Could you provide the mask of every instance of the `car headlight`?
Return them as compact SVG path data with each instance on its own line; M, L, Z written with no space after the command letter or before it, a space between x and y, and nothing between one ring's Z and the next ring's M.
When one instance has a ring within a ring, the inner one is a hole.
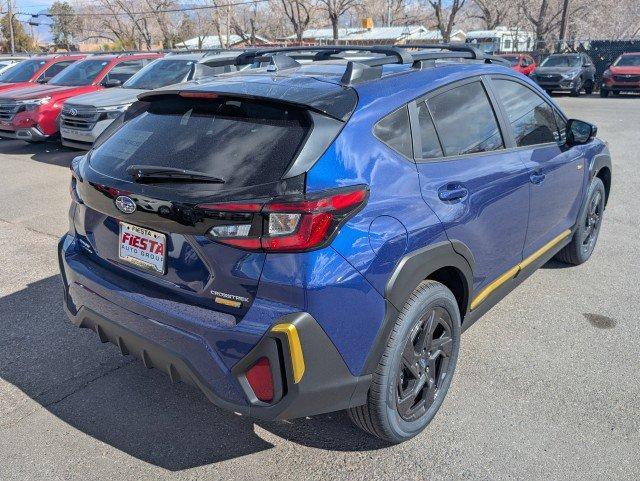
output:
M16 102L19 106L23 107L27 111L33 111L42 105L49 103L52 97L45 97L38 99L20 100Z
M114 119L127 109L131 104L127 102L127 104L118 105L105 107L100 107L96 110L101 114L99 119Z

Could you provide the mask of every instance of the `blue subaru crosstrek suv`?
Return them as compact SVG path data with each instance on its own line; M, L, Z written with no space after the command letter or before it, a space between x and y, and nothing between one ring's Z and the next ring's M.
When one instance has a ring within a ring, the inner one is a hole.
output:
M611 162L607 146L595 137L595 126L569 118L535 83L467 46L443 45L437 47L328 47L247 51L237 60L259 67L205 81L182 84L146 93L101 136L93 150L72 162L70 229L58 244L65 305L71 321L141 360L146 367L161 369L173 380L192 384L217 406L255 418L284 419L346 409L358 427L389 442L400 442L418 434L433 419L450 386L458 355L461 333L533 272L553 257L568 264L583 264L594 250L611 184Z

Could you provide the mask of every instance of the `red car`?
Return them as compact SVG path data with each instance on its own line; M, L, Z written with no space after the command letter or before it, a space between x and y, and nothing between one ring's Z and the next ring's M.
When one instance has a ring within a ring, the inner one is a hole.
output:
M603 74L600 89L600 93L601 97L606 97L612 92L615 96L621 92L640 92L640 51L633 53L624 53L617 58L608 68Z
M18 88L31 86L47 82L70 65L77 61L85 58L86 54L56 54L52 55L35 56L24 60L11 69L0 75L0 92Z
M533 57L527 54L500 54L498 56L503 58L511 63L511 68L523 74L528 76L535 71L537 65Z
M0 137L33 141L42 141L58 133L60 112L64 101L72 97L106 88L119 86L149 62L163 55L155 53L143 54L115 54L93 55L75 63L57 75L45 85L37 85L11 90L7 92L0 92Z

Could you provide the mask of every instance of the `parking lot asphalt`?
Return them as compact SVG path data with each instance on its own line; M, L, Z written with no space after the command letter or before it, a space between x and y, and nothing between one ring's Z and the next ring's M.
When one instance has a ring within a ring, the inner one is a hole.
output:
M609 142L613 160L613 190L593 259L578 268L552 262L536 273L464 334L454 383L438 415L424 433L409 442L391 448L358 432L343 412L286 422L254 422L217 409L186 384L172 385L167 377L119 354L116 347L98 342L96 334L70 326L63 313L56 255L57 238L67 229L69 162L76 153L51 144L28 145L19 141L0 141L0 475L0 480L100 479L119 480L166 479L560 479L634 480L640 478L640 325L637 307L640 296L640 197L637 191L640 168L640 98L558 98L569 116L597 123L600 137Z

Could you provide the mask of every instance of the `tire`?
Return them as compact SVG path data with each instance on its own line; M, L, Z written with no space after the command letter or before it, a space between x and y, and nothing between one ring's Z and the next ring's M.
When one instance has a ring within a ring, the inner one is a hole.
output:
M572 265L579 265L587 261L594 251L601 225L605 206L606 191L604 185L600 179L596 177L590 183L585 202L580 211L578 218L578 225L569 244L568 244L554 257L560 261Z
M594 86L592 81L590 80L589 80L585 83L584 88L586 96L587 95L591 95L593 92Z
M391 443L400 443L417 435L428 425L439 409L450 386L457 360L460 342L461 320L457 302L451 291L442 284L428 279L418 286L404 306L389 336L383 353L374 374L365 405L349 409L349 415L354 424L365 432ZM435 377L431 371L436 371Z
M612 92L614 96L616 96L620 95L621 92L618 90L613 90Z
M605 98L609 96L609 90L602 88L600 90L600 96L603 98Z

